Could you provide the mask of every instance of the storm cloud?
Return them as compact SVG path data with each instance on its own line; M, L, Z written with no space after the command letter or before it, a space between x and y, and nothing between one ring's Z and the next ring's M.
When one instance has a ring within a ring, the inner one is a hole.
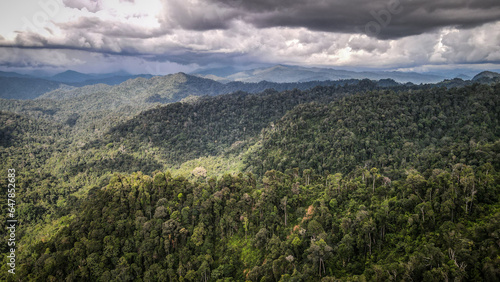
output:
M296 1L278 0L265 1L261 0L254 1L232 0L209 0L215 7L223 7L222 16L218 18L211 16L204 18L206 25L196 25L210 30L213 26L222 27L227 26L228 19L242 20L259 28L272 27L303 27L311 30L331 32L352 33L366 32L368 26L368 35L386 39L391 39L420 34L445 27L469 28L500 20L500 1L492 0L377 0L370 1L362 0L352 0L348 1L336 0L331 1L321 0L300 0ZM172 15L176 15L177 7L173 6L168 6ZM376 33L373 23L378 24L381 29ZM180 12L179 17L185 16ZM184 3L197 3L188 1ZM189 24L183 27L189 28ZM190 8L184 7L180 10Z
M84 71L99 62L131 70L138 66L148 66L157 73L164 73L176 67L182 70L211 65L229 65L263 63L280 63L316 66L397 69L417 69L424 66L471 65L498 65L500 61L500 0L373 0L353 0L347 1L307 0L287 1L283 0L255 1L233 0L138 0L20 0L35 5L31 12L21 15L18 26L0 34L0 67L6 68L14 66L43 67L70 68ZM39 3L51 3L54 11L50 13ZM23 50L15 56L8 56L15 50Z

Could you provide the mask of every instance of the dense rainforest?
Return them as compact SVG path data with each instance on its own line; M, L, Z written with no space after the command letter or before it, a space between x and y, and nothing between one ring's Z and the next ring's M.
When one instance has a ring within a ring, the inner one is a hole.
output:
M3 255L0 279L10 281L448 281L500 281L500 84L474 84L457 88L392 84L364 80L355 82L284 91L268 90L258 94L240 92L212 97L191 97L175 103L103 106L109 97L99 97L111 88L102 86L88 87L90 93L74 90L69 98L62 98L63 92L51 93L56 98L30 101L0 100L0 152L2 159L0 186L7 186L7 169L15 168L17 172L18 261L15 275L8 274L7 257ZM89 106L77 110L68 100L87 101ZM142 100L152 96L134 90ZM8 254L7 244L1 244L2 253ZM127 91L130 100L137 99Z

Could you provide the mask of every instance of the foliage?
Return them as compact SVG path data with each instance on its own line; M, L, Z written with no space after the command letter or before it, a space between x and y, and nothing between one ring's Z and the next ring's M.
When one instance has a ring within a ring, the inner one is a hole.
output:
M129 281L139 278L178 280L218 280L227 278L254 281L283 279L316 280L326 276L343 280L358 274L369 280L394 280L463 279L494 281L498 279L499 255L497 231L500 223L499 186L500 176L489 163L476 168L457 163L452 169L435 169L429 177L412 170L404 180L391 182L377 181L373 192L371 179L363 179L363 172L339 177L337 183L327 183L328 176L312 175L309 183L302 171L296 170L286 174L269 170L261 182L257 182L252 174L227 175L206 181L189 181L182 177L172 177L170 173L157 173L152 177L138 173L127 176L115 174L105 188L92 190L74 219L47 242L40 242L30 247L31 256L25 258L18 275L33 280L48 280L52 277L94 281L98 279ZM285 224L285 211L279 207L282 197L287 197L289 223Z
M497 108L500 103L500 88L477 84L472 86L458 89L435 88L415 91L396 92L389 90L381 90L359 95L352 95L332 102L327 106L320 104L303 104L291 111L263 133L261 148L254 154L250 154L246 161L260 174L271 169L284 170L291 167L298 167L302 169L313 168L319 173L330 171L347 173L359 167L379 167L381 171L392 179L400 178L406 169L416 168L421 171L443 168L451 163L460 162L476 166L498 159L498 139L500 135L500 113Z
M0 153L4 161L0 167L0 185L6 186L6 168L16 168L17 212L21 227L16 234L19 246L17 275L8 276L5 255L2 259L0 280L5 281L103 281L363 281L409 280L420 281L496 281L500 279L499 227L500 223L500 164L499 85L473 85L460 88L391 85L388 89L368 80L350 84L280 92L269 90L259 94L237 93L212 97L197 97L166 105L149 107L145 101L129 105L121 104L142 79L121 86L125 93L115 105L107 105L106 87L96 86L97 92L54 100L18 101L0 100L0 108L15 112L0 112ZM144 99L160 90L143 85ZM81 100L82 106L70 103Z

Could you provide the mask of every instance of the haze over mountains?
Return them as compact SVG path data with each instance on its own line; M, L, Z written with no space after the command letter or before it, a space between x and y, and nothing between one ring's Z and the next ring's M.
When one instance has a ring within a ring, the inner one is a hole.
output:
M259 68L242 71L231 71L225 72L220 69L208 70L200 71L200 74L205 76L212 75L224 78L231 81L258 82L263 80L282 83L291 82L320 81L331 80L354 79L368 79L377 80L389 78L401 83L411 82L416 84L425 83L435 83L443 80L447 78L454 78L442 75L428 74L423 74L414 72L382 71L367 71L361 72L324 68L313 68L296 66L276 65L277 66Z
M277 65L272 67L266 67L241 71L233 67L208 69L201 69L188 75L183 73L155 77L149 74L132 75L122 71L113 73L93 74L86 74L70 70L50 76L34 76L10 72L0 72L0 98L11 99L34 99L47 93L43 98L54 98L71 97L95 91L102 91L105 87L86 87L84 86L101 84L111 86L124 84L123 86L109 89L124 90L120 88L130 89L134 84L140 88L151 87L149 102L169 102L178 101L190 95L217 95L241 90L251 93L256 93L271 88L279 91L296 88L304 90L317 85L331 85L345 83L355 83L354 80L364 79L393 81L399 83L412 83L416 84L427 83L449 86L461 86L469 84L473 81L482 82L498 79L497 73L491 72L472 79L466 75L460 75L456 78L438 74L390 71L368 71L360 72L322 68L311 68L295 66ZM163 83L169 84L171 79L185 85L175 90L170 88L164 89L159 85ZM56 92L48 94L51 90Z
M123 71L113 73L93 74L86 74L74 71L69 70L47 78L46 79L60 82L70 84L74 86L81 86L93 84L102 83L112 85L118 84L132 78L140 77L151 78L153 75L146 74L132 75Z
M101 84L114 85L119 84L130 79L140 77L151 78L153 75L131 75L124 72L99 74L85 74L69 70L52 76L36 76L21 74L13 72L0 72L0 98L13 99L33 99L47 92L57 89L70 89L87 85Z

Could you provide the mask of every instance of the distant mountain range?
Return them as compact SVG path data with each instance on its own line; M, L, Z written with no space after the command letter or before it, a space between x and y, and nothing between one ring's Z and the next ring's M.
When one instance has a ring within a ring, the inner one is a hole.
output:
M129 102L140 103L166 103L179 101L189 96L212 96L240 91L251 93L258 93L270 88L279 91L295 89L304 90L319 86L355 84L364 79L374 80L378 86L384 87L407 83L423 83L449 87L460 87L477 82L489 84L500 81L500 74L489 71L482 72L471 79L465 74L453 79L447 79L439 75L410 72L358 72L342 70L277 65L277 66L241 71L234 68L221 68L196 71L192 75L181 73L163 76L153 76L148 74L132 75L125 72L120 72L101 74L86 74L70 70L48 77L42 78L11 72L0 72L0 98L22 100L39 98L61 100L84 96L89 94L104 95L108 98L113 97L120 101L124 99Z
M30 77L0 76L0 98L9 99L25 100L30 99L34 99L38 97L43 94L56 89L64 89L70 86L59 83L61 82L50 81L42 79L34 78Z
M113 73L95 74L86 74L70 70L63 72L47 78L46 79L60 82L75 86L82 86L100 83L111 85L119 84L127 80L137 78L137 77L150 78L154 76L147 74L132 75L123 71Z
M280 65L269 67L265 67L242 71L238 71L233 68L219 68L200 70L193 72L192 74L221 81L231 81L254 82L267 81L281 83L313 81L318 81L350 79L369 79L373 80L388 79L392 79L400 83L404 83L411 82L416 84L425 83L436 83L448 78L447 76L435 74L425 74L413 72L387 71L365 71L361 72L324 68L313 68L296 66ZM466 75L458 75L463 79L471 79Z
M18 100L34 99L45 93L58 89L63 90L67 90L88 85L102 84L111 85L116 85L131 79L140 77L145 78L150 78L154 76L148 74L132 75L125 72L121 72L100 74L86 74L69 70L49 77L44 76L40 77L33 76L11 72L4 72L0 71L0 98L9 99L20 99Z
M129 80L118 85L111 86L103 84L89 85L77 88L63 88L54 90L46 93L36 99L64 100L77 98L82 99L85 97L93 97L99 100L105 99L108 103L116 105L121 103L128 104L132 103L136 105L155 103L168 103L180 101L190 96L214 96L241 91L249 93L259 93L269 89L273 89L277 91L282 91L295 89L304 90L318 86L353 85L359 83L359 80L352 79L348 80L332 81L318 81L295 83L279 83L263 81L258 83L249 83L239 82L221 83L213 80L187 74L183 73L178 73L164 76L156 76L149 79L141 77ZM399 85L392 79L385 79L374 83L374 85L382 87L393 86Z
M487 84L492 84L500 82L500 74L495 72L488 71L484 71L474 76L472 79L468 80L464 80L460 78L448 79L445 80L435 84L435 86L441 87L442 86L449 88L458 87L462 87L474 84L474 83Z
M189 96L212 96L240 91L251 93L258 93L270 88L279 91L295 89L304 90L319 86L325 86L351 84L356 84L359 80L352 79L332 81L315 81L282 83L263 81L256 83L250 83L238 81L220 82L210 79L183 73L161 76L142 75L114 76L107 74L100 76L85 74L72 71L67 71L51 77L52 80L36 78L8 72L4 78L0 72L0 98L24 100L37 98L42 99L64 100L92 94L106 96L106 100L112 97L117 100L112 104L121 103L117 101L134 101L134 103L166 103L179 101ZM379 85L398 84L393 80L381 80Z
M33 78L33 76L22 74L21 74L14 72L8 72L0 71L0 77L12 77L29 78Z

